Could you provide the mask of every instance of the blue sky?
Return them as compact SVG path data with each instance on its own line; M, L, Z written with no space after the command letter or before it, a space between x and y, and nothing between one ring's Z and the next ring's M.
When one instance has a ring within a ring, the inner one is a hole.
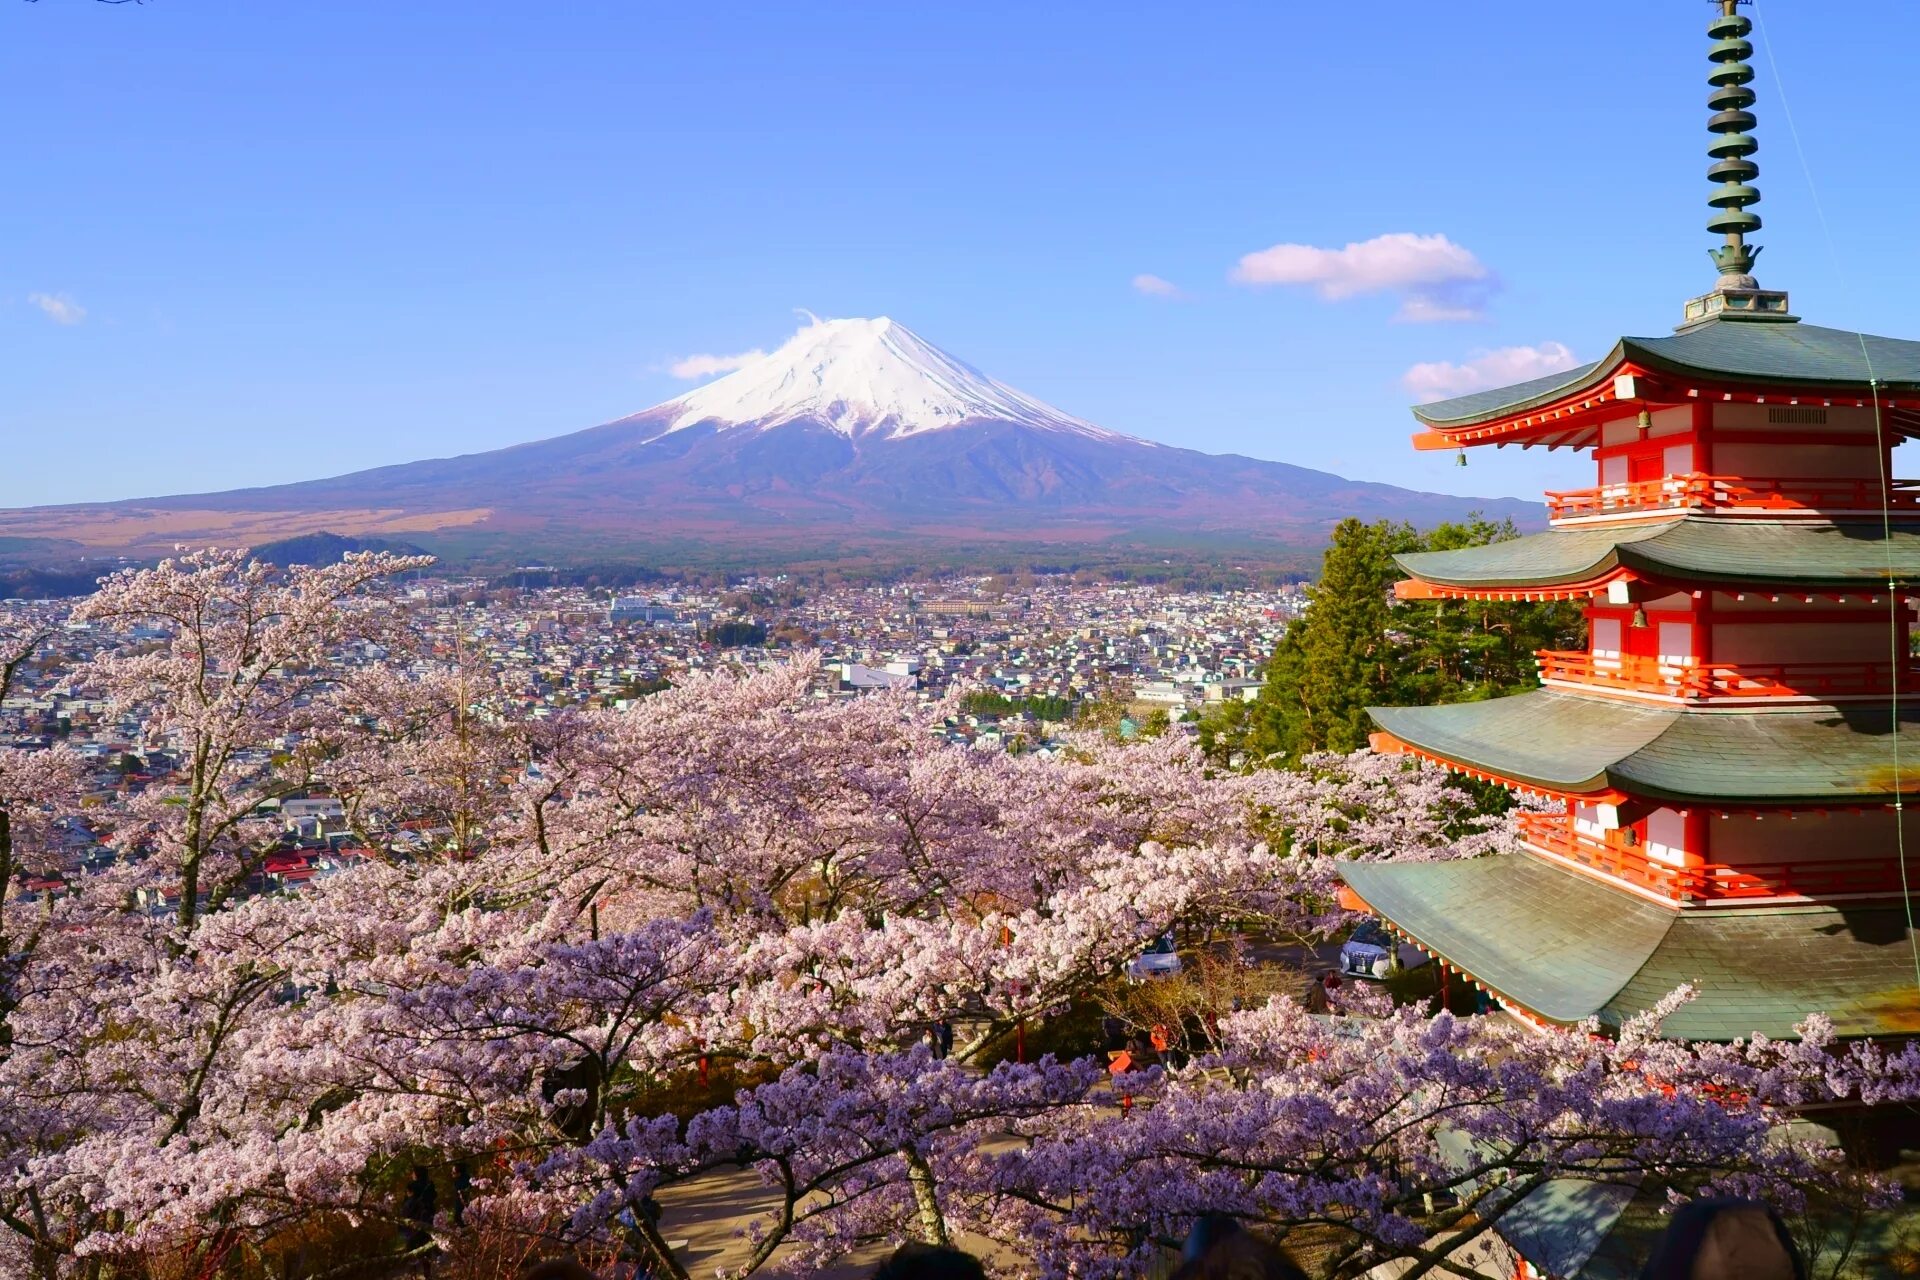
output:
M777 345L802 307L827 316L888 314L1003 381L1114 430L1431 489L1516 496L1591 482L1576 456L1476 451L1467 470L1408 448L1414 388L1467 384L1474 371L1601 355L1618 334L1667 332L1685 298L1710 286L1704 144L1707 3L1696 0L1435 4L718 4L497 0L150 0L146 5L0 0L0 105L8 120L0 219L0 505L107 499L288 481L561 434L649 406L684 390L675 362ZM1901 0L1765 0L1758 6L1833 234L1822 231L1764 50L1757 55L1765 251L1758 274L1814 322L1920 338L1909 78L1920 7Z

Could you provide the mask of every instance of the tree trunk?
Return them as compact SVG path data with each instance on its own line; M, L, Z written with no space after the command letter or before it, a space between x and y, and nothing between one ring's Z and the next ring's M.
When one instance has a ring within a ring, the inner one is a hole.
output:
M925 1159L912 1145L902 1145L899 1150L905 1164L918 1215L922 1238L926 1244L944 1246L949 1243L948 1230L938 1201L933 1171Z
M670 1280L690 1280L688 1273L676 1257L657 1227L644 1213L635 1212L633 1223L627 1227L630 1238L638 1247L650 1269L646 1274L660 1275Z

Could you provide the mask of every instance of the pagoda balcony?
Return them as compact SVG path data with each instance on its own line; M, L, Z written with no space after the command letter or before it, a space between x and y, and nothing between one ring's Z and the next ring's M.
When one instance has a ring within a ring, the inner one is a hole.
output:
M1620 883L1641 894L1681 905L1732 905L1762 902L1899 896L1904 893L1897 859L1893 856L1790 862L1756 862L1734 866L1710 862L1681 867L1650 855L1629 831L1609 830L1597 835L1577 829L1571 814L1524 813L1518 816L1520 841L1533 851Z
M1846 513L1880 514L1883 504L1895 516L1920 516L1920 480L1894 479L1883 484L1876 478L1814 478L1758 479L1690 473L1657 479L1607 484L1585 489L1547 493L1549 515L1554 524L1661 513L1686 512L1819 516Z
M1685 702L1725 700L1773 703L1794 700L1815 702L1884 698L1916 688L1912 666L1897 670L1888 662L1741 664L1694 662L1680 663L1633 655L1599 656L1585 651L1536 651L1542 684Z

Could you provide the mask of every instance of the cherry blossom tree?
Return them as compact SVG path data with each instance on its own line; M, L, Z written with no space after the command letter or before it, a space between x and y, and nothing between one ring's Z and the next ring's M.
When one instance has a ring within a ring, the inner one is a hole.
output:
M487 840L509 804L511 779L528 763L533 749L529 728L493 668L470 646L458 641L447 659L400 666L386 661L344 672L330 698L351 730L337 756L326 764L326 780L347 806L347 817L363 844L378 845L380 833L398 824L444 833L444 849L466 854Z
M135 716L148 742L176 748L183 759L178 786L146 790L116 814L115 847L146 859L177 891L179 926L190 931L202 909L216 910L244 886L278 831L259 816L262 806L308 787L336 745L340 709L329 696L338 682L341 651L351 646L382 646L396 635L391 610L351 606L348 598L382 578L432 563L430 558L354 552L333 566L278 569L236 551L207 550L112 575L72 614L76 621L120 629L157 628L165 639L103 652L72 676L73 686L102 695L112 714Z
M180 761L174 774L97 812L121 861L95 870L49 862L54 824L74 811L80 762L60 751L0 754L0 1030L0 1256L40 1278L137 1272L165 1254L204 1278L327 1230L389 1233L391 1262L425 1258L486 1229L544 1246L628 1252L666 1276L686 1274L645 1209L652 1193L718 1173L759 1180L768 1209L752 1225L745 1271L807 1270L882 1238L988 1236L1033 1276L1136 1276L1204 1210L1315 1238L1324 1276L1344 1279L1388 1257L1444 1273L1541 1185L1561 1178L1656 1187L1887 1195L1824 1149L1781 1138L1793 1107L1920 1096L1917 1052L1837 1045L1818 1019L1793 1044L1675 1045L1648 1018L1616 1036L1425 1014L1359 998L1336 1020L1273 999L1217 1020L1190 1066L1110 1076L1103 1058L996 1062L1014 1029L1088 1001L1159 933L1324 935L1347 920L1334 898L1341 859L1466 857L1509 845L1510 818L1486 818L1448 775L1404 758L1313 756L1299 772L1219 770L1178 734L1133 744L1086 734L1050 754L954 750L936 732L953 707L886 693L850 700L814 698L811 659L760 673L692 675L629 708L527 716L475 654L411 643L404 614L368 596L407 560L362 556L328 569L276 571L213 551L114 577L74 617L126 635L68 677ZM280 833L261 806L312 786L342 797L358 836L385 855L289 892L267 892L253 872ZM18 873L60 870L61 892L24 899ZM921 1043L934 1024L954 1029L953 1055L935 1059ZM730 1097L696 1087L711 1069L738 1083ZM145 906L163 885L179 899L170 917ZM408 823L445 833L426 845L398 838ZM433 1222L408 1190L440 1188Z
M1688 1195L1705 1192L1760 1195L1788 1209L1809 1191L1843 1188L1868 1203L1898 1203L1898 1190L1887 1181L1845 1172L1838 1152L1783 1132L1789 1110L1810 1104L1911 1098L1920 1084L1920 1050L1891 1053L1859 1045L1836 1058L1829 1027L1815 1018L1797 1043L1686 1045L1658 1038L1659 1021L1692 994L1685 990L1611 1039L1590 1026L1543 1031L1507 1020L1436 1018L1374 1004L1364 1015L1329 1020L1280 999L1226 1021L1224 1048L1182 1072L1137 1074L1120 1086L1133 1096L1128 1112L1092 1107L1054 1109L1020 1127L1025 1141L1011 1150L971 1151L954 1177L971 1190L966 1228L1023 1250L1043 1275L1137 1275L1180 1238L1198 1213L1227 1213L1287 1239L1312 1240L1321 1277L1352 1277L1391 1257L1411 1264L1401 1275L1481 1274L1463 1264L1529 1196L1555 1180Z
M0 749L0 1053L11 1043L11 1014L21 998L19 984L29 956L38 946L54 915L52 908L60 884L59 869L50 844L58 817L76 811L81 773L80 760L62 745L49 750ZM18 673L47 638L39 627L0 627L0 701L10 696Z
M79 759L62 745L49 750L0 749L0 1081L23 1036L30 1040L37 1031L21 1027L20 1009L33 1004L52 975L38 962L43 945L58 938L72 915L61 901L62 873L51 844L59 817L76 811L82 772ZM0 1187L9 1187L21 1157L46 1138L45 1114L25 1098L11 1098L0 1110ZM45 1270L53 1263L42 1242L44 1219L31 1199L0 1189L0 1236L24 1245L22 1262ZM36 626L0 626L0 702L12 692L18 673L46 640L46 633Z

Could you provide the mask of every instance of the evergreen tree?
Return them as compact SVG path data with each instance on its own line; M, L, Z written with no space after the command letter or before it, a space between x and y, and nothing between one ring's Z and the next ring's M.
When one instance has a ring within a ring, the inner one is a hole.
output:
M1310 590L1307 617L1290 627L1272 662L1267 683L1250 716L1249 748L1262 758L1278 753L1290 760L1313 750L1351 751L1365 745L1371 727L1364 708L1390 699L1396 680L1389 627L1393 617L1389 593L1397 573L1391 555L1418 546L1418 535L1408 526L1382 522L1369 525L1352 518L1340 522L1324 557L1320 581Z
M1422 534L1404 523L1345 520L1335 529L1305 615L1289 627L1270 663L1265 686L1255 703L1231 705L1202 725L1203 742L1216 757L1244 751L1252 760L1287 765L1316 750L1350 751L1365 746L1372 726L1365 709L1370 705L1439 703L1499 696L1535 686L1537 649L1576 647L1584 623L1572 604L1477 601L1404 602L1393 599L1393 584L1404 575L1392 558L1406 552L1453 549L1507 540L1519 534L1510 521L1491 522L1476 514L1463 523L1446 523Z

